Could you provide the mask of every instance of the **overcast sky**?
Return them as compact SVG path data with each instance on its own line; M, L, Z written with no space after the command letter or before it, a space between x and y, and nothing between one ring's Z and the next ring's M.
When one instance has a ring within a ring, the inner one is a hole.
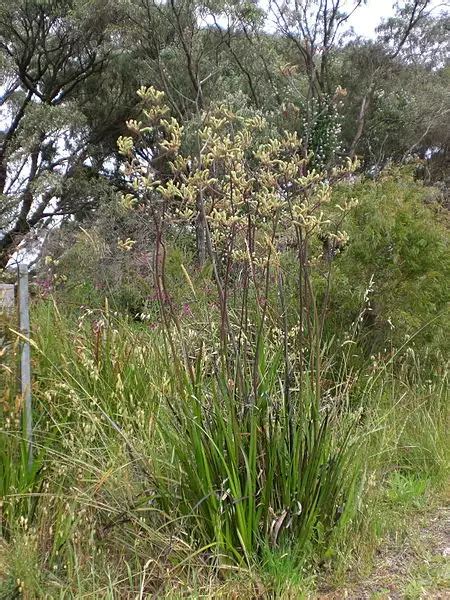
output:
M375 33L375 29L379 24L382 18L387 18L393 14L393 0L368 0L367 5L360 7L352 18L350 23L357 34L367 37L373 37Z
M366 5L359 8L351 19L350 22L356 33L365 37L374 37L375 33L375 29L380 23L382 19L392 16L395 0L368 0ZM446 6L448 10L448 2L440 0L432 0L431 5L436 12L444 11Z

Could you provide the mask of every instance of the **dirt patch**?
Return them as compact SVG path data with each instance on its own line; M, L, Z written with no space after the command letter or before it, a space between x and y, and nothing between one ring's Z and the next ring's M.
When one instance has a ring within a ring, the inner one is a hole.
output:
M317 600L429 600L450 600L450 505L438 509L418 523L417 529L412 528L405 540L392 540L381 548L375 560L372 576L363 581L343 589L319 595Z

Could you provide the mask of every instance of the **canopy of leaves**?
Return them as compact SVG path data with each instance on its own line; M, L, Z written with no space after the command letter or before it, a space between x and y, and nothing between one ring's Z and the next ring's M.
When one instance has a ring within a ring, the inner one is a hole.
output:
M83 219L99 210L119 190L127 192L128 185L120 171L115 139L125 133L125 118L140 116L136 91L142 84L164 90L171 112L186 126L211 105L223 101L258 111L272 126L279 127L281 114L284 128L297 133L305 148L315 153L314 166L329 167L345 156L359 156L363 169L372 173L391 161L405 161L412 153L431 160L428 172L434 179L445 179L449 143L447 121L450 109L448 57L448 13L432 9L431 0L411 0L397 4L393 16L382 23L374 41L355 37L349 25L361 9L363 2L311 0L304 2L237 2L226 0L140 0L136 2L103 0L88 3L77 0L20 0L15 3L0 1L1 108L3 121L0 137L0 261L4 267L19 247L37 235L40 240L58 220ZM153 166L167 175L165 161Z

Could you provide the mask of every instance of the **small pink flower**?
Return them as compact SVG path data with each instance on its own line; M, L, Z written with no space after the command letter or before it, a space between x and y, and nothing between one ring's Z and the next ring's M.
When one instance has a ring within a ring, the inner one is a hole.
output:
M190 317L194 316L190 307L189 303L184 303L182 306L182 312L183 316Z

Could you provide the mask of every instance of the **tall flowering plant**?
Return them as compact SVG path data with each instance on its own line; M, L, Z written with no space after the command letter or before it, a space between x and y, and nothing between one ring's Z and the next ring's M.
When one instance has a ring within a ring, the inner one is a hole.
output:
M174 457L167 469L174 474L157 480L158 495L165 512L196 523L195 535L201 545L218 549L217 558L250 562L266 545L277 546L283 539L300 551L314 540L322 543L351 504L355 480L350 467L355 456L348 419L334 431L328 406L323 406L322 381L322 334L327 292L319 303L315 289L315 270L328 277L335 257L348 241L341 222L354 201L338 206L333 201L333 182L351 173L356 165L350 161L325 173L314 170L311 156L294 133L273 131L263 115L245 115L225 105L214 106L199 115L197 131L170 116L163 93L148 87L138 91L144 106L145 122L129 121L130 136L120 138L117 146L126 160L124 169L135 191L121 199L126 208L145 204L155 227L154 274L164 328L171 352L167 354L167 372L176 373L171 379L172 392L160 399L170 415L168 420L161 414L161 435ZM176 229L190 232L196 241L198 269L209 264L217 292L218 320L207 314L213 335L192 352L192 329L172 306L166 284L166 254L167 232ZM288 301L284 257L289 253L295 260L295 302Z
M260 326L264 325L267 315L267 304L271 285L282 286L281 257L287 249L296 254L298 271L298 311L300 339L308 334L310 343L320 332L320 316L311 280L311 270L319 261L331 266L332 259L347 244L347 235L341 228L344 216L355 203L350 199L343 207L333 204L332 186L334 182L347 176L355 170L357 163L348 160L328 171L319 172L313 168L314 156L306 152L296 133L286 131L274 132L265 118L260 114L244 115L223 104L212 107L199 116L199 125L195 134L170 116L163 91L143 87L137 92L143 103L144 121L128 121L130 136L118 138L119 151L126 159L124 170L132 182L136 194L122 197L123 205L130 207L136 202L148 205L157 231L155 253L155 282L161 299L169 297L164 288L164 231L169 227L179 227L195 233L198 263L201 267L207 260L212 264L221 316L221 338L225 346L230 339L235 343L229 308L230 289L238 287L242 303L248 300L248 289L253 289ZM163 163L168 166L163 173L154 166ZM247 331L247 323L240 320L239 329ZM240 306L244 321L248 312ZM146 143L151 138L151 149Z

